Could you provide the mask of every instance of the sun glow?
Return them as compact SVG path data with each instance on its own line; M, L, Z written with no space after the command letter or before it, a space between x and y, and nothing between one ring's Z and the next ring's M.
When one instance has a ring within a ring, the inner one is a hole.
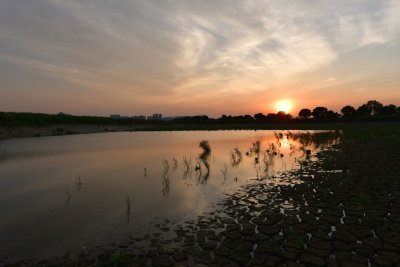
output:
M292 109L293 105L291 101L289 100L281 100L275 103L276 112L277 111L284 111L285 113L289 113Z

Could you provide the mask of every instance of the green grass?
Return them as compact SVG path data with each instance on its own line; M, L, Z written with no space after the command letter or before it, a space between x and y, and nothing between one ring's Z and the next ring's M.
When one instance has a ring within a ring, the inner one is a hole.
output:
M140 126L140 128L132 127L132 131L192 131L207 130L211 131L218 130L340 130L345 139L367 140L384 136L393 135L400 135L400 120L387 121L380 118L356 121L348 121L344 120L338 121L319 121L311 120L307 121L297 120L286 122L227 122L215 120L211 120L198 122L188 121L152 121L140 120L132 118L120 119L115 119L107 117L93 116L76 116L65 114L51 114L19 112L0 112L0 127L18 128L19 127L35 127L35 128L53 125L58 125L56 134L74 134L61 127L61 125L111 125ZM322 133L314 136L317 140L326 138L321 135L328 135L333 133Z
M48 114L40 113L18 112L0 112L0 125L5 126L13 127L18 126L32 126L34 127L52 125L67 124L78 125L82 124L109 125L119 125L142 124L147 124L148 122L144 120L140 120L132 118L120 119L115 119L107 117L95 116L77 116L65 114ZM62 128L57 129L62 131Z

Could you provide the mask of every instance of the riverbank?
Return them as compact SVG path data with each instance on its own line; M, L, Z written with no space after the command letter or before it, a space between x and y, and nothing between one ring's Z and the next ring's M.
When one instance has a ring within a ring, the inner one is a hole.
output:
M129 236L125 242L83 251L77 256L67 255L62 258L33 262L19 262L16 266L28 265L55 266L195 266L289 266L399 266L400 258L397 253L400 249L400 155L400 139L397 132L378 129L374 131L344 132L342 143L317 154L318 161L308 161L301 170L289 173L285 177L286 183L277 184L273 177L258 181L229 196L212 212L181 225L174 225L167 221L159 226L159 230L151 235L139 236Z
M62 135L85 134L95 133L110 132L133 131L138 130L144 127L139 125L93 125L89 124L85 125L71 125L68 124L64 125L52 125L32 127L26 126L10 126L6 127L4 126L0 126L0 140L5 139L31 137L57 136Z
M328 123L318 122L302 122L292 123L288 123L236 123L230 124L226 123L222 124L216 123L190 124L175 124L171 123L165 124L130 124L126 125L94 124L59 124L39 126L0 126L0 139L52 136L79 134L84 134L108 132L135 131L198 131L205 130L209 131L230 130L345 130L350 133L365 131L385 132L389 131L400 132L400 122L332 122Z

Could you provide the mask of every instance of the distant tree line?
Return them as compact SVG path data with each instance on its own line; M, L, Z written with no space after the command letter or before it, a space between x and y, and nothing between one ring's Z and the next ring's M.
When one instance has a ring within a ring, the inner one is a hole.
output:
M142 120L133 118L129 118L123 119L118 120L107 117L97 116L78 116L61 113L55 114L34 113L26 112L0 112L0 126L38 126L55 125L66 124L77 125L81 124L104 125L120 125L141 124L145 124L149 122Z
M366 103L360 106L356 109L352 106L348 105L344 106L341 110L341 114L335 112L324 107L317 107L312 110L306 109L301 109L298 115L300 119L307 119L314 118L312 119L341 118L347 118L366 117L389 116L400 116L400 107L396 107L395 105L391 104L385 106L381 103L375 100L371 100Z
M222 122L226 123L247 122L291 122L295 121L299 122L310 121L353 121L361 120L365 121L372 120L400 120L400 108L392 104L383 106L383 104L375 100L371 100L357 108L347 105L342 108L340 114L322 106L318 106L311 110L306 108L301 109L297 118L280 110L278 113L267 113L269 114L258 113L253 116L249 115L250 114L237 116L227 115L223 115L219 118L215 119L210 118L206 115L202 115L190 117L184 117L174 121L176 122L189 123L197 123Z
M339 113L333 111L321 106L316 107L312 110L305 108L300 110L298 117L294 117L290 114L281 111L277 113L267 113L269 114L257 113L252 116L248 114L236 116L228 115L224 115L216 119L210 118L206 115L202 115L182 117L169 121L163 121L145 120L134 118L127 118L115 119L107 117L95 116L76 116L62 113L54 114L33 113L19 112L0 112L0 126L42 126L54 124L86 124L109 125L150 125L157 124L161 125L178 124L210 124L214 123L218 124L241 123L260 123L265 122L274 123L297 122L330 121L386 121L393 120L400 121L400 108L392 104L385 105L375 100L371 100L357 108L348 105L344 106Z

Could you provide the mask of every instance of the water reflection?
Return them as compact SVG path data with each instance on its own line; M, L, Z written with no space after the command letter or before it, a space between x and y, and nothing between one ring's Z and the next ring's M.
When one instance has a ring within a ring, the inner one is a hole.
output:
M173 168L175 171L178 167L178 160L175 158L172 159L173 163Z
M164 159L163 161L163 165L162 180L162 196L167 198L170 192L170 186L169 169L169 163L168 161Z
M132 215L131 211L132 203L131 199L129 195L127 195L126 198L126 220L128 225L130 223L131 215Z
M339 141L340 133L336 131L326 132L273 132L273 139L256 140L245 153L246 157L251 159L253 168L255 171L255 179L259 181L277 178L283 172L295 169L297 167L301 169L308 165L312 159L311 155L312 151L335 144ZM194 171L197 183L185 182L185 186L202 185L206 185L211 175L211 164L210 160L211 154L211 148L210 143L206 140L199 142L199 146L202 150L194 164L191 156L185 156L182 158L183 174L183 180L191 179ZM166 197L170 191L169 162L165 160L163 162L164 169L162 173L162 196ZM230 152L230 164L231 168L238 168L243 161L243 156L238 146L235 146ZM223 179L221 184L225 185L228 179L228 167L226 163L216 165L222 165L221 172ZM178 162L175 157L172 159L174 170L178 168ZM238 182L238 176L234 176L233 181ZM243 167L248 170L248 165ZM215 156L212 162L215 163Z
M337 143L340 137L339 132L289 132L273 132L273 138L265 140L256 140L245 153L246 157L251 159L253 169L255 170L255 179L260 181L277 178L281 173L295 168L295 164L301 169L308 165L311 160L311 152L330 145ZM183 178L185 186L202 185L206 185L211 175L211 146L208 140L204 140L199 143L199 146L202 150L199 154L194 163L191 156L183 156L182 160L183 174ZM163 159L162 181L162 196L167 197L171 189L170 177L169 172L170 168L168 160ZM243 163L243 155L238 146L235 146L230 152L230 164L231 168L239 168L241 163ZM223 178L222 185L225 185L228 179L228 167L226 163L218 164L223 166L220 170ZM179 168L178 160L174 156L172 159L173 171ZM197 182L193 183L185 180L191 179L194 172ZM240 179L236 175L232 180L236 182ZM248 170L248 165L243 167ZM215 163L215 156L212 162ZM275 167L279 164L279 168Z
M204 140L200 142L199 147L203 150L200 154L195 168L198 175L198 183L202 184L206 184L210 176L210 162L211 148L209 142L205 140ZM204 171L203 169L202 165L203 167L204 165Z
M123 238L127 233L143 231L157 218L182 218L208 210L226 194L236 192L241 186L255 182L273 186L280 183L294 183L296 178L284 176L286 171L304 168L314 159L313 154L339 140L340 134L336 132L242 131L216 132L179 132L123 133L84 135L0 141L0 150L7 160L0 162L0 246L4 248L0 253L12 257L24 257L30 254L38 255L62 252L67 248L78 248L90 244L106 243L113 239ZM22 244L12 240L25 240ZM132 220L134 203L135 220Z
M191 177L192 171L193 170L192 161L191 157L187 157L185 155L183 158L183 162L184 170L183 179L185 180L189 177Z
M70 199L71 201L72 196L69 190L70 189L66 189L65 191L66 197L66 205L68 206L70 203Z
M224 185L227 179L228 169L226 164L224 162L224 166L222 170L221 171L221 172L223 176L223 182L222 184Z
M235 147L231 153L231 166L234 167L238 167L240 163L241 163L243 158L242 155L242 154L238 147Z
M77 191L80 192L82 188L82 181L80 176L76 179L75 186Z

